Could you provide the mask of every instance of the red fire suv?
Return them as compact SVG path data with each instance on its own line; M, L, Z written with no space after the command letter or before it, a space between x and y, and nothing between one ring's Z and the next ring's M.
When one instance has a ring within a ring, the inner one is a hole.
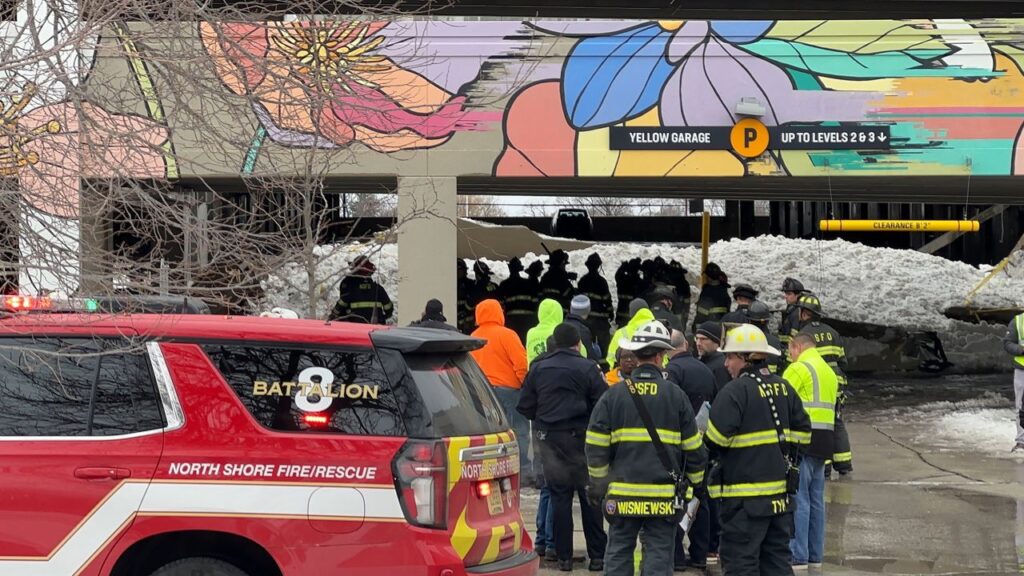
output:
M467 353L482 342L456 333L417 329L392 329L306 320L186 315L19 314L0 320L0 574L7 576L113 576L424 575L534 575L539 567L519 511L519 457L517 445L480 369Z

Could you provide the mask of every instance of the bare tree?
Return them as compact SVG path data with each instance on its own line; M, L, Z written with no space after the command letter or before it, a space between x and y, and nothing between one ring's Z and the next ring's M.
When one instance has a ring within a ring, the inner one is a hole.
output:
M502 217L507 216L507 212L496 200L494 196L476 195L461 195L458 200L458 212L459 216L468 218L479 217L483 218L494 217Z
M372 186L356 189L338 186L332 175L377 153L401 160L446 141L455 129L434 121L427 129L412 124L432 114L465 122L464 97L435 88L412 67L428 68L431 56L415 48L417 21L389 6L352 1L303 0L274 4L141 0L89 1L23 0L15 22L0 24L0 227L16 240L0 248L8 283L28 292L55 291L66 294L167 293L195 295L227 310L252 311L272 275L308 316L322 315L319 305L333 292L352 257L353 217L395 217L395 191ZM425 197L415 212L394 220L394 227L431 214L436 203ZM491 200L472 197L471 215L498 215L501 211ZM360 250L372 255L393 237L393 231L370 236ZM394 42L380 32L388 24L407 28Z

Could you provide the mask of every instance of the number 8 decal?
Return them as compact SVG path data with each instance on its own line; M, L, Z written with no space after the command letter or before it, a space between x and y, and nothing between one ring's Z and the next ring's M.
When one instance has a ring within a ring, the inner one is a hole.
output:
M294 400L297 407L304 412L320 412L326 410L331 406L333 399L329 396L321 395L318 400L314 402L309 399L306 393L310 387L300 386ZM313 377L320 377L319 388L325 391L334 383L334 375L329 369L321 367L311 367L303 370L298 377L299 384L313 384Z

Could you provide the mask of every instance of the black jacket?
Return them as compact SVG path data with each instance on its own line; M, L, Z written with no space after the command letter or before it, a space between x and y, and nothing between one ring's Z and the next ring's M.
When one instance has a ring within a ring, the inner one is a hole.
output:
M498 288L497 296L502 305L507 320L512 316L526 316L535 322L540 299L536 284L533 280L521 276L517 273L502 282Z
M720 322L725 323L739 323L737 324L749 323L749 318L747 314L749 307L748 305L740 305L734 310L722 316Z
M361 276L351 275L345 277L341 282L339 288L339 298L329 317L330 320L352 321L376 324L383 324L392 317L394 308L386 290L371 278Z
M732 379L732 378L725 366L725 357L722 352L717 351L713 353L706 355L700 357L700 361L714 374L716 383L715 395L723 389Z
M517 411L532 421L538 430L585 430L591 414L599 399L608 387L599 369L595 363L582 357L575 350L559 349L546 354L534 360L523 384Z
M572 325L577 328L580 335L582 345L586 348L587 358L595 362L599 362L604 358L585 319L577 315L570 314L564 318L564 322Z
M660 321L671 330L684 330L680 324L678 316L660 304L655 304L650 308L655 317L656 320Z
M454 331L458 331L457 328L447 323L442 319L426 318L410 323L409 327L426 328Z
M612 321L613 310L612 299L607 281L597 271L592 271L581 277L577 286L577 292L586 296L590 299L591 305L591 311L588 320L610 322Z
M689 400L695 416L705 401L710 402L714 399L717 387L715 377L712 371L698 359L687 352L676 355L671 359L666 368L667 378L681 388Z
M489 299L498 299L498 286L487 277L476 279L470 286L467 301L468 306L475 316L475 309L478 304L484 300Z
M664 501L673 499L675 487L670 474L659 459L646 427L638 412L626 381L610 388L597 405L591 418L586 437L586 451L588 470L597 490L607 489L608 503L627 499ZM704 480L706 456L690 405L680 388L664 378L662 372L652 365L645 363L632 372L631 378L659 436L676 465L686 476L692 486L699 486Z
M456 317L457 327L464 333L469 334L475 329L475 307L470 305L469 301L474 284L473 280L466 278L457 279L457 304Z
M694 320L695 325L711 320L718 321L729 311L732 300L728 292L729 285L716 282L709 282L704 285L697 300L696 309Z
M547 270L541 279L541 299L552 299L557 301L561 304L564 311L568 311L574 294L574 288L570 279L566 271L559 268Z
M720 392L711 409L708 429L705 439L712 457L720 461L720 469L708 479L708 490L712 498L741 498L768 501L784 498L788 465L783 456L769 397L774 404L786 441L786 449L792 453L802 454L811 439L811 421L794 389L782 378L768 373L764 364L747 369ZM776 508L773 513L782 512Z

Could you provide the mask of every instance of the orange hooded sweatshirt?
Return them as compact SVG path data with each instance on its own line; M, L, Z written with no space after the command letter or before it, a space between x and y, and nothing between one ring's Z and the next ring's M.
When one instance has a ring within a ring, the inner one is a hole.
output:
M505 327L505 319L500 303L493 299L486 299L476 306L476 321L478 328L471 334L474 337L486 340L487 344L482 348L471 353L493 386L505 387L519 389L527 373L526 350L516 332Z

